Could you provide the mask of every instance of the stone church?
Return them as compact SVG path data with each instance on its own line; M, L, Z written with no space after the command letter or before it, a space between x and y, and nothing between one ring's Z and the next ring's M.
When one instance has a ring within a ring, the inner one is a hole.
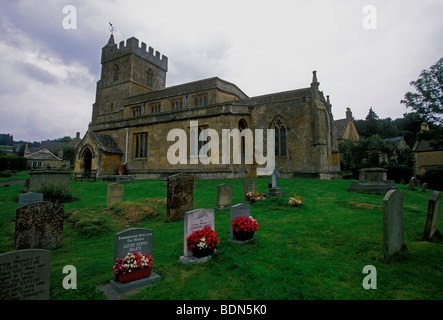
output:
M211 149L207 153L213 153L211 159L216 160L205 164L191 161L175 163L168 161L168 151L175 142L168 140L168 133L173 129L180 129L190 137L191 123L198 124L198 151L205 142L213 139L202 138L202 133L212 129L221 136L224 129L237 129L241 132L263 130L263 153L273 152L278 175L285 178L295 177L328 179L340 177L340 160L337 142L337 134L331 110L329 95L325 97L319 88L316 72L313 72L311 85L305 88L253 97L249 97L234 84L216 77L169 87L166 86L166 74L168 70L168 58L133 37L121 42L117 45L112 34L101 53L101 75L96 88L96 100L92 108L92 118L88 130L76 150L75 171L97 170L97 177L126 173L137 178L160 179L179 172L194 174L196 178L255 178L261 165L255 161L246 163L245 157L250 145L246 135L241 135L240 142L232 143L229 155L231 160L237 155L241 161L221 161L222 155ZM266 150L268 129L274 129L275 150ZM188 142L187 148L183 150L189 159L190 147Z

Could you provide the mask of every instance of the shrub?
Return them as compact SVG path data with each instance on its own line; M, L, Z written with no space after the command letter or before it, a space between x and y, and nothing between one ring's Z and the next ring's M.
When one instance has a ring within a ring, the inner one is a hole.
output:
M42 187L37 191L43 194L43 199L44 197L45 201L49 201L57 203L64 203L71 202L77 200L75 199L70 191L60 186L54 185L47 185Z
M428 183L428 188L434 190L443 191L443 166L436 168L427 170L424 174L420 179L422 183L424 182Z
M387 176L388 180L395 180L396 183L401 183L399 182L407 183L412 176L412 171L411 167L401 164L391 163L386 166L386 168L388 171Z

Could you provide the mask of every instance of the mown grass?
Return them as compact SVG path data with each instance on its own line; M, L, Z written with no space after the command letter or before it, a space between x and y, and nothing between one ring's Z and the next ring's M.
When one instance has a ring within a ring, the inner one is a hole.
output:
M65 212L63 247L52 251L50 298L55 300L74 299L105 299L105 295L95 287L105 284L111 279L114 248L114 234L130 227L146 227L154 230L154 271L161 276L161 281L125 299L223 299L262 299L266 300L307 299L359 300L374 299L400 300L443 299L443 243L439 231L432 241L424 241L423 236L428 200L432 191L421 192L407 190L407 186L397 185L404 192L405 236L406 248L398 255L389 258L383 254L382 207L383 196L346 192L351 180L279 179L279 186L287 195L282 199L270 199L252 204L251 214L260 224L255 243L240 245L229 242L229 210L216 211L215 228L220 240L218 251L207 264L184 266L178 261L183 252L183 221L166 222L166 188L160 180L137 180L131 184L125 184L124 201L106 208L107 183L70 181L71 194L81 200L64 204ZM13 251L15 211L21 184L0 188L0 252ZM194 195L194 208L216 208L216 185L225 183L233 185L233 204L242 202L242 179L196 180ZM65 290L61 284L65 275L62 271L65 265L74 265L77 271L77 290ZM377 290L365 290L361 284L365 275L362 271L365 265L374 265L377 271ZM304 205L298 208L289 207L286 200L295 193L305 198ZM257 179L257 191L266 192L268 179Z

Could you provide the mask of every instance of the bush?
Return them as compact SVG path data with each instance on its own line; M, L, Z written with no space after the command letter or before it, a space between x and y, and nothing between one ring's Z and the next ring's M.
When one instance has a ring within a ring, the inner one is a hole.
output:
M388 169L387 176L388 180L395 180L396 183L408 183L413 174L412 171L411 167L401 164L391 163L386 166L387 171Z
M432 190L434 190L443 191L443 166L437 168L426 171L424 175L420 179L422 183L426 182L428 184L428 188Z
M0 171L0 177L11 177L13 175L11 171L10 170L6 170L4 171Z
M73 197L71 192L62 187L54 185L48 185L40 188L37 192L42 193L43 193L43 197L45 201L49 201L57 203L64 203L71 202L76 200L77 199Z
M0 156L0 169L5 170L15 170L19 171L26 170L26 158L19 156Z

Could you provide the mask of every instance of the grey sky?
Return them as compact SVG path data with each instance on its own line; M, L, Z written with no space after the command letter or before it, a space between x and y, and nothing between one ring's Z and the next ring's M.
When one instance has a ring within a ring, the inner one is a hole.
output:
M133 36L169 57L168 86L215 76L234 83L249 96L254 96L306 87L311 83L313 70L317 70L321 90L331 98L334 119L344 118L346 108L350 106L356 119L364 119L371 105L380 118L397 118L410 111L399 103L405 93L413 88L408 84L443 56L443 0L392 0L388 1L332 0L297 1L291 0L227 0L221 1L209 0L113 1L5 0L0 3L0 68L2 72L0 79L0 132L13 134L15 140L37 141L67 136L73 137L78 130L83 136L87 130L95 97L96 82L100 75L100 51L109 38L108 21L116 25L115 40L119 42ZM63 29L63 7L73 5L77 11L77 29ZM364 29L363 22L368 16L362 9L371 4L376 10L376 29Z

